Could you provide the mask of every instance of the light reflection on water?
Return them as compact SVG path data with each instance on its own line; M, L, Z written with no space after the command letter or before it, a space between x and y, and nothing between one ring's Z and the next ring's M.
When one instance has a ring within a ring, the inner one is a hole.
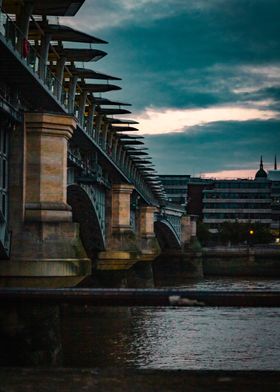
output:
M134 361L135 366L152 368L217 369L280 369L279 343L280 333L280 310L260 309L232 309L174 308L164 309L143 309L139 320L135 320L134 338L131 342L129 350L137 353ZM133 316L138 319L137 312Z
M122 308L88 308L82 312L78 308L76 314L65 314L63 323L64 337L65 364L69 366L125 366L145 368L198 369L280 369L280 308L171 308L126 307ZM190 282L179 287L213 290L240 289L257 289L280 290L280 281L268 279L235 279L213 278L197 282Z
M172 284L164 285L165 286L159 285L162 287L177 287L189 289L206 290L273 290L280 290L280 280L278 279L265 278L237 277L213 277L209 278L205 278L202 280L197 280L193 281L191 280L182 282L179 278L177 281L173 281Z

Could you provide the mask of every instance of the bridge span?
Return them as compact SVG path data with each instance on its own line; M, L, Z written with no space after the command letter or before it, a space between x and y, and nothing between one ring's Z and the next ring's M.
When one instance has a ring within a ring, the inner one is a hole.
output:
M74 286L95 269L111 270L131 268L136 262L154 259L162 250L173 249L182 252L195 234L194 224L182 208L166 203L164 189L144 146L143 137L137 135L136 121L117 117L129 114L128 104L111 100L103 97L104 93L121 89L114 83L121 78L94 71L92 67L80 67L81 63L98 61L108 53L94 47L107 44L104 40L64 25L51 23L49 16L74 16L85 0L64 0L41 2L36 0L16 2L9 0L0 0L0 239L0 286Z

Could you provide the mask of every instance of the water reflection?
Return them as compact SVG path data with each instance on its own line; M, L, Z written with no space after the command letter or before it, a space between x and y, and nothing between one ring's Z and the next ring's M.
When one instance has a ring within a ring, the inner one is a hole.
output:
M143 307L103 308L77 308L65 309L63 319L64 353L66 366L89 367L126 366L144 368L197 369L280 369L280 309L258 308L147 308ZM280 280L262 279L239 279L212 278L207 280L178 284L177 286L188 288L224 290L229 289L259 289L280 290Z

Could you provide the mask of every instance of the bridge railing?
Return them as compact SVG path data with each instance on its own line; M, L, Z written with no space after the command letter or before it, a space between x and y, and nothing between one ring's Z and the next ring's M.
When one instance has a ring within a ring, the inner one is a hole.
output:
M43 60L40 54L26 37L20 29L12 18L0 7L0 33L5 39L10 49L12 48L17 54L21 60L41 81L48 90L55 98L57 101L57 97L55 97L55 86L60 85L62 90L64 90L62 85L56 76L48 66L46 68L46 74L44 78L40 73L40 64ZM66 110L65 100L68 95L65 90L60 99L58 99L64 110Z
M78 125L83 132L103 154L117 166L120 170L148 201L153 204L158 204L149 186L141 176L139 172L129 171L127 167L118 158L109 154L108 149L96 140L97 131L93 126L87 127L87 116L83 113L82 119L80 115L80 109L78 105L74 105L74 113L69 111L69 100L74 101L74 95L70 96L69 92L56 76L51 67L45 65L45 72L41 73L41 65L44 61L39 52L34 46L32 41L28 40L12 18L0 7L0 34L5 40L7 46L15 52L17 56L41 82L47 90L61 107L62 111L74 115L78 121ZM66 66L69 78L73 76ZM78 82L77 89L82 91ZM52 46L50 46L55 53L59 57ZM36 25L36 21L32 18Z

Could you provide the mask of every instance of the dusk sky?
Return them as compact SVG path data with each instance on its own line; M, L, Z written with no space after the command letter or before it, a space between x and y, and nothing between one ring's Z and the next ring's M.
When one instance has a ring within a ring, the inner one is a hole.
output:
M109 41L109 45L101 45L97 47L108 52L108 56L98 62L84 65L98 71L121 77L120 85L122 90L105 96L133 104L129 118L140 121L139 128L145 136L146 143L159 174L183 174L231 177L252 177L258 167L260 155L263 155L265 169L272 168L275 153L280 160L280 0L274 0L105 0L87 0L75 18L67 18L67 24Z

